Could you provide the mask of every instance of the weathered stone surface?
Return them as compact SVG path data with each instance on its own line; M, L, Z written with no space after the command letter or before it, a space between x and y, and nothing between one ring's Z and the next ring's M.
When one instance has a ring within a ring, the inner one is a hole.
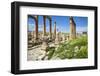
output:
M70 39L75 39L76 37L76 25L72 16L70 18Z

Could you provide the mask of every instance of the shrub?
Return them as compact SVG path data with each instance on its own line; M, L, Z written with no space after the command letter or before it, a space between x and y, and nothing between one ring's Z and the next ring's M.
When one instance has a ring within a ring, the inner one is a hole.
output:
M88 57L88 53L87 40L87 36L82 36L82 37L72 40L59 44L59 48L58 46L57 50L55 50L53 55L51 56L55 56L61 58L59 59L64 59L68 58L66 59L79 58L87 58ZM79 47L78 48L76 51L75 47Z

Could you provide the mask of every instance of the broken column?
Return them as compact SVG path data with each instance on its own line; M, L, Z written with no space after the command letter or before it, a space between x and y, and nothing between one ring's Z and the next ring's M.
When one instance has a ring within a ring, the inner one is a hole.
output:
M59 43L59 32L56 33L55 44L58 45Z
M72 16L70 18L70 39L75 39L76 37L76 25Z

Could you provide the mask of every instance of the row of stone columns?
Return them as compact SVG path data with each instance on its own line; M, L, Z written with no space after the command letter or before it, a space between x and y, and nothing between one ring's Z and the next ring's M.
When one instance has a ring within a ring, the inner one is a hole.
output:
M75 39L76 37L76 25L74 21L72 15L70 18L70 39ZM50 16L43 16L43 24L44 22L43 29L43 36L46 36L46 18L50 19L49 20L50 26L50 30L49 35L50 33L50 38L52 38L52 21ZM35 20L35 39L38 39L38 16L36 16L28 15L31 17ZM54 24L54 38L56 38L56 21Z
M43 27L43 36L47 35L46 34L46 18L49 19L50 26L50 30L49 35L50 33L50 38L52 38L52 21L50 16L43 16L43 24L44 22ZM38 16L34 16L30 15L27 17L30 17L34 19L35 21L35 39L38 39Z

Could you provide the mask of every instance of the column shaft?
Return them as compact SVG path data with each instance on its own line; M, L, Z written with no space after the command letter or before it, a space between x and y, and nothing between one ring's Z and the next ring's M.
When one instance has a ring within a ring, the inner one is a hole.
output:
M50 38L52 38L52 23L50 18Z
M70 39L75 39L76 37L76 25L73 19L73 17L70 17Z
M38 16L35 16L35 25L36 23L35 28L35 36L37 40L38 38Z
M44 21L43 30L43 36L47 35L46 34L46 16L43 16L43 23Z
M56 21L54 24L54 38L56 38Z

